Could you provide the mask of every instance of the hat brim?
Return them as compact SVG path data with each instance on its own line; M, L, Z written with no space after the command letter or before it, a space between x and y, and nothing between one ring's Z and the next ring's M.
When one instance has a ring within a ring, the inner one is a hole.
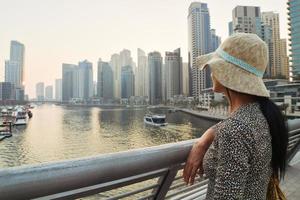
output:
M243 69L238 66L233 64L226 61L220 57L214 52L209 54L203 55L196 58L196 66L202 70L206 67L209 66L213 74L218 81L224 86L230 89L235 91L252 95L266 97L270 97L269 91L266 88L262 78L259 77Z

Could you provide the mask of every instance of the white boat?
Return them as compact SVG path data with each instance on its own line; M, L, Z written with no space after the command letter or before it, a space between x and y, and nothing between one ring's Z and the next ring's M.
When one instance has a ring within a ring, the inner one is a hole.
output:
M14 125L26 125L27 123L27 116L26 109L25 111L22 107L18 107L13 113L13 119L14 119L13 121Z
M150 115L145 115L144 118L144 122L145 124L159 127L162 126L166 126L168 123L165 122L166 116L167 115L152 114Z
M9 115L9 113L7 109L3 108L1 111L1 117L8 117Z

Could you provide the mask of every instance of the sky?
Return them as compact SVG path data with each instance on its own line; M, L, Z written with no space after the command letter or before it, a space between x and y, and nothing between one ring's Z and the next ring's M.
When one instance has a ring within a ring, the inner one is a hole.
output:
M5 60L9 59L10 40L17 40L25 45L25 89L30 98L35 97L35 83L44 81L46 85L54 85L56 79L61 77L62 63L76 64L80 61L87 59L93 63L95 81L98 58L108 62L112 53L118 53L125 48L131 50L132 56L135 62L138 47L148 53L157 49L164 57L165 51L172 51L179 47L182 49L183 62L187 62L187 18L188 10L191 0L83 0L0 0L0 81L4 81L4 72ZM260 6L262 11L274 11L280 13L280 20L281 38L287 38L287 11L286 0L208 0L200 2L208 3L211 19L211 28L215 28L218 35L224 40L228 35L228 23L232 18L232 10L236 5L251 6Z

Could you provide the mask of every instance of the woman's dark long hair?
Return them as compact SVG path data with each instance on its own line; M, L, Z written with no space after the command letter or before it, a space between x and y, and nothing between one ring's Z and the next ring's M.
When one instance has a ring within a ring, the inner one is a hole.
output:
M256 96L256 100L259 104L262 112L268 123L272 142L272 157L271 164L273 171L274 175L280 179L284 178L286 166L286 161L288 141L288 133L287 122L281 111L277 105L267 97L262 97ZM231 100L230 89L226 88L226 91L229 99L229 104L231 104Z
M260 107L261 110L268 123L271 136L272 140L272 163L271 163L273 170L274 175L276 175L279 179L284 178L286 165L286 160L288 141L288 133L287 122L281 111L277 105L268 98L266 97L257 97L257 102L259 103Z

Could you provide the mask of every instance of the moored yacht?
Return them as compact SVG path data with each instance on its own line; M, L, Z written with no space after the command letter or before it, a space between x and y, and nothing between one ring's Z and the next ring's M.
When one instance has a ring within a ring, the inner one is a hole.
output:
M18 107L13 113L13 119L14 119L13 121L14 125L26 125L27 123L27 116L26 109L25 111L22 107Z

